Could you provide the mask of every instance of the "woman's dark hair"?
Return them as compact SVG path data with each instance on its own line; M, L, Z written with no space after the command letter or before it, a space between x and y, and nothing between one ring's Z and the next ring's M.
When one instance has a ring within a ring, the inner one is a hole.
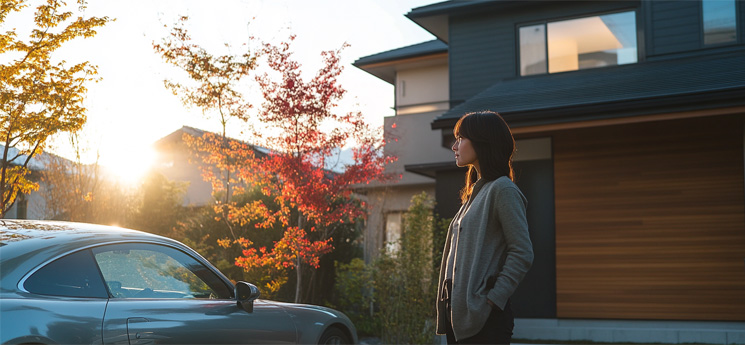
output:
M506 122L498 113L491 111L480 111L466 114L459 119L454 128L455 138L462 137L470 140L476 153L482 178L488 181L494 180L505 175L514 181L514 174L512 164L512 159L515 148L515 142L510 129ZM472 193L473 187L478 178L478 173L473 166L469 166L464 187L461 191L461 200L465 204Z

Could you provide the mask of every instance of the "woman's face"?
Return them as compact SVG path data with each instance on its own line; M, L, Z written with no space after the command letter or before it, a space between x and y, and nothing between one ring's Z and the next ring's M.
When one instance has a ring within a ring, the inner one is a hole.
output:
M478 167L478 158L472 143L469 139L458 136L456 140L451 149L454 151L457 166L464 167L469 165L473 165Z

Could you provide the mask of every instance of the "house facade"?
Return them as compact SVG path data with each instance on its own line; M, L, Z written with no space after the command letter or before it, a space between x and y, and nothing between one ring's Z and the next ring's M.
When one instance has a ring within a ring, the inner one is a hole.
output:
M395 250L395 242L400 238L405 213L410 205L411 197L424 191L434 198L435 192L435 176L424 175L405 170L405 166L444 161L452 156L452 151L440 145L440 138L429 128L429 124L449 109L448 87L447 45L439 41L431 41L362 58L355 61L354 65L395 86L395 116L384 118L384 126L387 137L385 149L387 154L394 155L398 159L386 166L386 172L401 176L394 182L383 184L375 184L364 189L364 197L370 208L364 231L364 260L369 263L387 247Z
M745 75L745 2L740 0L536 1L448 1L412 9L406 16L437 37L446 48L448 108L426 125L439 139L440 148L450 149L454 122L465 113L482 110L499 111L510 125L518 144L515 164L516 182L529 199L528 218L535 251L535 264L513 298L516 318L515 338L631 342L692 343L745 343ZM437 213L446 217L458 211L457 191L463 184L463 170L455 167L450 156L445 159L403 163L405 171L434 179Z
M205 180L203 176L203 169L204 163L197 157L184 139L185 135L198 138L208 133L216 134L188 126L183 126L153 143L153 147L157 157L153 169L171 181L186 183L187 187L182 202L183 206L196 208L209 205L213 205L215 201L211 182ZM248 144L253 149L256 156L261 157L267 154L269 150L265 148ZM228 142L240 143L244 142L233 138L227 138Z
M46 202L43 194L47 186L42 179L42 174L47 168L47 162L51 159L60 159L65 162L70 162L65 159L46 152L43 152L31 158L27 166L30 172L28 179L39 184L39 189L26 194L18 193L15 201L11 208L5 214L2 218L9 219L46 219L50 216L47 211ZM11 146L8 150L8 157L14 157L19 156L15 160L11 160L11 165L25 161L28 157L24 154L19 155L19 151ZM0 144L0 152L6 148Z
M210 182L204 180L200 164L192 154L190 149L183 138L184 134L196 137L201 137L206 133L202 130L187 126L183 127L154 142L153 147L157 155L155 170L160 173L171 181L184 182L189 183L182 202L184 206L198 207L207 205L213 203L212 186Z

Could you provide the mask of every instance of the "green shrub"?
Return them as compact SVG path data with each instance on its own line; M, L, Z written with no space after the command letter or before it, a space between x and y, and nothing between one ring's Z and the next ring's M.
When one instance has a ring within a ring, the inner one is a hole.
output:
M399 244L399 251L394 253L384 252L375 264L374 276L375 282L375 301L378 309L376 316L381 325L381 335L383 343L396 344L430 344L434 342L435 331L434 326L437 278L432 267L433 253L433 235L436 222L432 211L434 202L425 192L413 197L410 207L404 218L403 229Z
M358 258L353 258L349 264L335 262L336 276L335 288L337 293L337 303L334 307L343 311L354 323L360 335L375 335L379 334L379 326L374 317L373 310L373 294L372 267L366 266L362 259Z
M402 234L397 246L399 250L395 252L389 252L385 249L374 263L367 265L360 259L354 259L348 264L336 263L336 290L338 303L335 307L345 312L355 324L360 334L380 336L383 344L431 344L435 342L435 311L437 284L440 263L447 227L449 220L439 220L433 213L434 202L425 192L413 197L408 211L404 217Z

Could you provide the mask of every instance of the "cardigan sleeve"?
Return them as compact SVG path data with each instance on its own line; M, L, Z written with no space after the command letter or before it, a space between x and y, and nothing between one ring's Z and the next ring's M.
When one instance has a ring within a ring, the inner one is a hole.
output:
M499 192L493 213L498 217L506 243L506 258L501 270L498 275L493 288L489 291L487 297L503 310L507 301L513 293L532 265L534 254L529 234L526 216L526 201L520 191L514 187L506 187Z

